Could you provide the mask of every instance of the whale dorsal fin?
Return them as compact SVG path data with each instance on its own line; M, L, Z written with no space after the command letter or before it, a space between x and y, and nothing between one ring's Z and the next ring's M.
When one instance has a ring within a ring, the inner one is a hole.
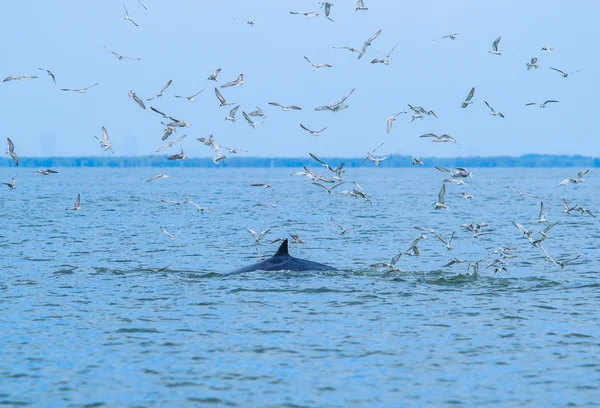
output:
M275 254L274 257L281 256L289 256L288 247L288 241L289 240L285 239Z

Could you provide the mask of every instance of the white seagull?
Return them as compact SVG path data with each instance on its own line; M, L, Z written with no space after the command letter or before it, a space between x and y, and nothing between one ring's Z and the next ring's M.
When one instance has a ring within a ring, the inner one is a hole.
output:
M161 230L172 240L174 240L178 234L179 235L182 231L182 229L180 229L177 233L173 234L169 233L164 227L160 226Z
M102 139L101 139L96 136L93 136L98 140L99 140L101 146L105 151L110 150L113 154L114 155L115 154L111 146L111 142L108 135L107 131L103 125L101 130L102 134Z
M559 103L559 101L557 100L547 100L544 102L539 104L535 102L531 102L524 105L526 106L539 105L539 108L544 108L548 107L546 105L550 103Z
M468 95L461 105L462 108L466 108L468 105L473 103L472 100L473 97L475 92L475 87L473 87L470 91Z
M499 37L493 42L492 46L492 50L488 51L490 53L496 55L502 55L502 51L499 50L498 47L501 37Z
M317 71L319 68L326 67L332 67L332 65L324 63L313 64L305 55L304 58L310 65L311 63L312 69L313 71Z
M435 210L448 209L447 205L445 203L445 196L446 190L445 183L443 183L439 193L437 202L434 203L435 207Z
M219 81L218 76L221 70L221 68L219 68L214 71L214 73L213 71L207 79L208 80L216 81L217 82Z
M311 134L316 137L320 136L320 133L327 129L327 127L325 127L319 130L312 130L308 128L302 124L300 124L300 127Z
M118 60L128 59L133 60L140 60L140 58L125 56L111 50L104 46L102 47L114 55L115 55Z
M126 7L123 3L123 6L125 10L124 20L129 21L137 27L139 27L139 26L129 15Z
M487 106L490 110L490 115L497 116L504 118L504 116L501 112L497 111L491 106L490 105L487 101L484 101Z
M562 70L556 68L550 67L549 68L555 71L561 73L564 78L568 78L569 75L574 73L579 72L582 70L580 69L576 70L568 73Z
M13 160L16 166L17 165L18 167L19 162L18 157L14 151L15 146L14 145L14 144L10 138L7 138L8 146L6 152L6 154L10 156Z
M526 65L528 71L532 68L538 69L539 67L538 63L537 65L538 59L537 57L532 57L530 63L529 61Z
M75 201L73 208L70 209L72 210L81 210L80 204L81 198L79 193Z
M3 182L1 183L0 184L5 185L11 190L16 188L16 179L13 177L10 183Z
M151 182L151 181L162 178L166 178L170 177L162 173L160 173L156 175L147 180L147 182Z

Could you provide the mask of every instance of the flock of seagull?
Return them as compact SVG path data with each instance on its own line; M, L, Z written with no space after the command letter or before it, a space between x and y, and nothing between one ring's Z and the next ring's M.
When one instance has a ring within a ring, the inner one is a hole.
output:
M330 173L322 175L307 166L291 175L304 178L330 195L336 193L352 197L373 205L373 197L354 180L351 189L342 190L338 188L346 183L343 162L334 167L312 153L308 154L318 164ZM156 94L148 98L141 98L132 89L127 94L140 109L151 111L160 116L164 128L161 139L164 144L156 149L157 153L172 148L187 136L173 137L178 129L191 127L190 123L165 113L154 106L146 106L152 101L159 100L174 82L170 79ZM554 259L542 245L550 236L550 231L560 222L549 223L544 203L542 200L537 221L528 229L516 221L512 221L519 233L543 253L545 259L561 269L578 259L579 255L570 259ZM446 239L437 231L429 227L415 226L419 234L405 251L400 251L388 262L380 262L370 265L375 268L383 268L387 272L403 271L397 265L402 256L420 256L419 244L431 235L441 242L447 250L452 250L452 242L455 231ZM492 268L494 274L508 271L507 261L515 257L516 248L503 247L494 249L479 260L452 259L442 267L449 268L456 264L467 264L467 273L479 273L480 263L490 259L485 268ZM451 169L436 167L442 173L447 173L447 178L443 179L437 198L433 205L434 210L448 210L446 199L446 184L464 185L474 174L465 168ZM223 94L225 89L244 86L244 74L240 73L235 79L213 88L220 107L231 107L223 120L236 123L241 105L230 102ZM384 119L388 135L392 130L394 121L403 114L410 116L411 122L429 117L439 118L433 110L408 104L408 108ZM224 162L230 156L246 150L221 146L212 135L196 139L214 151L213 162L217 164ZM367 55L372 45L382 33L381 29L366 39L360 47L336 46L332 48L356 53L358 60ZM267 120L267 114L257 105L253 110L241 110L243 118L250 127L256 129ZM315 111L339 112L349 108L349 98L354 94L354 88L334 103L314 107ZM590 210L578 205L571 206L563 198L562 203L563 213L569 216L577 213L596 218L595 214ZM486 229L487 223L480 222L472 224L461 224L462 228L472 233L474 238L493 233ZM103 150L115 154L107 129L102 125L100 136L94 136ZM426 133L419 137L437 143L458 143L455 138L447 134ZM371 60L371 64L390 64L397 44L387 53L376 51L379 55ZM391 155L375 156L375 152L385 144L381 144L369 152L359 167L367 161L372 161L377 167ZM212 210L186 198L184 201L160 200L164 203L176 205L192 205L199 213ZM259 259L264 259L257 250L264 237L270 232L270 228L257 232L247 228L255 244ZM267 104L286 112L303 110L298 105L271 101ZM578 172L577 178L565 178L557 185L581 184L589 170ZM19 161L13 141L7 137L7 154L18 167ZM205 87L189 95L174 95L175 98L186 99L192 104L204 92ZM4 82L38 79L35 75L25 74L5 77ZM333 22L331 17L334 4L329 2L319 2L326 18ZM476 91L474 86L459 106L466 109L472 104ZM178 151L168 155L167 160L187 160L184 150L180 144ZM327 63L313 63L306 55L304 58L313 71L333 67ZM341 236L362 226L343 227L331 216L331 221L338 229ZM493 41L489 54L501 56L503 51L499 48L502 36ZM60 88L64 92L85 93L99 84L97 82L84 88ZM328 127L316 130L299 123L300 128L315 137L319 137ZM316 9L304 12L290 11L290 15L300 15L307 18L320 16ZM219 85L221 68L217 68L205 79ZM551 99L540 103L531 102L524 105L545 108L560 101ZM137 57L125 56L105 47L103 48L120 60L141 60ZM525 66L527 70L539 69L538 58L534 56ZM484 101L492 116L504 119L504 114ZM507 188L523 197L534 199L539 198L507 185ZM269 189L276 192L274 187L267 183L251 183L250 187ZM124 3L124 21L140 26L130 15ZM459 33L451 33L432 40L457 40ZM549 68L566 78L582 69L570 72L551 67ZM56 86L56 76L50 69L37 68L49 76ZM362 0L358 0L355 9L361 12L369 11ZM174 234L159 226L163 233L174 241L182 230ZM170 177L162 172L146 180L150 182ZM290 234L292 243L305 244L304 240L296 234ZM17 187L16 179L12 178L11 182L1 182L12 191ZM79 193L71 210L81 210L81 197ZM58 173L53 169L35 170L45 176ZM423 162L417 157L412 157L412 165L423 166ZM278 200L273 203L256 203L262 207L276 207ZM472 201L473 195L463 191L460 197ZM263 20L245 20L246 24L253 26ZM535 224L548 225L537 233L534 228ZM544 45L540 51L552 53L554 49ZM279 242L287 238L277 237L269 243ZM142 2L137 0L141 7L148 9Z

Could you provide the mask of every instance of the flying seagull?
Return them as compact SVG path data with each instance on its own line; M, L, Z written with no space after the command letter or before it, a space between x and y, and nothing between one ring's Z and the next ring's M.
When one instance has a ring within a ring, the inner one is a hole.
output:
M584 181L583 176L587 174L589 171L589 169L585 169L587 170L581 171L579 172L576 179L572 178L568 178L562 181L557 185L561 186L564 186L570 183L576 184L580 184Z
M219 88L215 88L215 93L220 102L220 104L221 108L222 106L233 105L233 103L229 103L223 96L218 89Z
M167 160L183 160L187 159L187 157L184 153L182 146L181 148L181 152L177 154L172 155L167 157Z
M546 108L546 105L550 103L559 103L559 101L557 100L547 100L544 102L539 104L535 102L533 102L525 104L525 106L539 105L539 108Z
M492 50L488 51L490 53L496 55L502 55L502 53L498 48L499 43L501 39L501 37L499 37L493 42L492 46Z
M526 65L528 71L532 68L538 69L539 67L538 63L537 65L538 59L537 57L533 57Z
M26 74L27 75L17 76L9 76L4 79L3 82L16 81L21 81L25 79L37 79L38 77L34 75Z
M316 137L321 135L319 134L328 128L326 127L322 128L324 129L316 130L312 130L306 127L302 124L300 124L300 127L306 131L310 133Z
M102 126L102 139L101 139L96 136L94 136L95 138L99 140L101 146L105 151L110 150L113 154L114 155L115 154L111 146L111 142L109 138L108 134L104 126Z
M13 177L10 183L3 182L1 183L0 184L5 185L11 190L15 189L16 187L16 179Z
M104 49L105 49L117 57L118 60L128 59L133 60L140 60L140 58L125 56L117 53L111 50L104 46L103 45Z
M490 115L497 116L504 118L504 116L501 112L497 111L492 107L491 107L487 101L484 101L487 106L490 110Z
M70 209L72 210L81 210L80 204L81 198L79 193L75 201L73 208Z
M439 135L432 133L428 133L420 136L420 138L429 138L431 137L435 139L431 141L433 142L441 143L445 142L449 142L453 143L458 144L456 140L452 136L445 134Z
M303 15L307 18L310 18L313 14L317 16L320 15L315 11L317 10L310 10L312 11L304 12L289 12L290 14L295 15Z
M392 126L393 122L397 119L395 118L401 114L406 113L407 113L407 111L403 111L396 114L386 118L387 130L387 134L389 134L392 129Z
M155 152L159 152L169 147L171 147L177 142L185 138L187 136L185 135L182 136L177 138L171 141L157 149ZM173 129L172 127L171 129Z
M244 84L244 74L242 73L243 74L239 74L236 80L229 82L221 86L221 88L225 88L233 86L240 86Z
M381 143L381 144L370 152L368 152L368 154L366 158L360 163L358 167L360 167L371 157L374 152L384 145L384 143Z
M10 138L7 138L8 146L7 151L6 149L6 154L10 156L13 160L16 166L18 166L19 162L18 157L14 151L14 144Z
M236 122L235 114L240 106L241 105L238 105L236 106L230 110L230 113L226 116L225 121L229 121Z
M291 110L301 110L303 109L295 105L289 105L285 106L280 104L276 102L268 102L269 105L280 107L284 112Z
M435 205L435 210L448 209L447 205L445 203L445 196L446 190L445 183L443 183L439 193L438 196L438 201L434 203Z
M219 81L218 76L221 70L221 68L219 68L214 71L214 73L213 71L207 79L208 80L216 81L217 82Z
M241 112L248 123L249 127L250 126L254 129L256 129L257 126L263 123L264 123L264 121L256 122L253 121L248 114L244 111Z
M153 100L153 99L162 97L163 96L163 92L172 84L172 80L169 80L163 87L159 93L152 97L145 100L148 101Z
M38 68L39 70L44 71L51 77L55 85L56 85L56 81L55 76L53 72L47 69L42 68Z
M326 1L327 2L321 2L317 3L320 4L323 9L324 7L326 18L333 22L333 20L329 17L331 9L331 6L335 5L331 3Z
M247 228L246 229L253 237L255 241L255 245L259 245L261 240L270 230L270 228L263 231L259 233L256 233L254 230Z
M475 92L475 87L473 87L466 98L463 102L461 106L462 108L466 108L468 105L473 103L472 100L473 97Z
M380 51L376 51L383 55L383 58L378 59L378 58L373 59L371 62L373 64L378 63L382 63L385 65L389 65L390 61L391 55L399 43L397 43L391 50L388 54L385 54Z
M153 181L157 179L164 178L168 178L169 176L162 173L160 173L156 175L147 180L147 182L149 182Z
M389 263L384 263L386 262L372 264L371 267L380 268L388 268L387 274L388 273L396 271L401 272L405 272L396 266L396 264L399 260L403 254L403 252L399 252L398 254L393 257Z
M178 234L179 235L182 231L182 229L180 229L177 233L173 234L169 233L164 227L160 226L161 230L172 240L174 240Z
M547 51L549 53L553 53L551 52L555 49L549 47L545 45L541 48L540 52L541 51Z
M145 104L143 102L136 94L136 93L131 90L128 92L128 96L134 100L141 108L145 110L146 108Z
M357 5L355 11L367 11L368 9L364 4L364 0L357 0Z
M505 186L512 191L513 191L519 194L519 196L525 196L533 198L538 198L537 196L517 190L517 189L510 186Z
M368 47L371 46L372 42L379 36L382 30L379 30L374 34L364 43L362 48L359 54L358 59L361 59L364 54L365 54Z
M199 91L192 95L188 96L175 95L176 98L183 98L188 99L188 101L192 102L192 103L196 101L195 97L199 94L205 90L203 89Z
M452 33L447 35L431 40L434 41L441 39L448 38L454 41L459 33Z
M319 68L326 67L332 67L332 65L324 63L313 64L305 55L304 58L310 65L311 63L312 69L313 71L317 71Z
M86 91L98 85L98 82L96 82L96 83L92 85L85 88L80 89L62 88L61 87L61 91L67 91L81 93L86 93Z
M136 27L140 27L139 26L129 15L126 7L124 3L123 6L125 10L124 20L131 21L131 23L135 25Z
M340 225L333 217L330 217L332 222L338 227L339 227L341 231L340 232L339 234L341 235L345 235L349 230L356 229L361 227L361 225L356 226L351 228L345 228Z
M568 78L569 75L578 72L582 70L580 69L568 73L562 70L555 68L551 67L549 68L555 71L561 73L564 78Z

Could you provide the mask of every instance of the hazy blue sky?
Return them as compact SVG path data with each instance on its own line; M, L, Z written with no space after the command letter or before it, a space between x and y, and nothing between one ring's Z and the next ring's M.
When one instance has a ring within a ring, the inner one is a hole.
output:
M188 156L211 156L212 151L194 139L213 133L220 145L245 149L253 156L306 156L309 151L322 156L360 156L385 141L379 152L421 156L512 155L535 153L600 155L600 142L594 131L598 57L596 51L600 2L529 1L428 1L366 0L367 12L355 12L356 1L334 0L330 21L325 18L316 1L246 1L143 0L147 11L135 0L124 1L138 28L125 19L121 0L93 1L60 0L49 2L22 0L3 3L2 79L10 75L36 74L40 79L0 83L0 108L4 114L3 135L12 139L20 156L107 155L92 136L100 134L101 125L108 129L116 155L146 155L162 145L161 116L140 108L126 95L131 88L143 99L155 95L170 78L174 82L161 99L148 103L177 118L192 123L192 128L178 130L177 135L188 134L183 146ZM221 90L228 100L240 103L238 123L224 122L230 107L220 108L214 93L215 82L205 80L218 67L222 68L220 85L244 73L246 85ZM408 103L435 110L440 120L430 117L410 123L410 115L401 115L388 136L384 118L407 108ZM247 125L240 111L253 111L258 104L269 117L256 131ZM363 42L380 28L382 32L364 58L344 50L334 50L332 46L361 47ZM334 103L354 87L348 109L337 113L313 111L316 106ZM461 145L432 143L417 136L429 132L451 134ZM389 66L369 62L378 55L374 49L387 52L399 42ZM270 101L299 105L304 111L285 112L266 104ZM561 102L545 109L523 106L528 102L538 102L555 98ZM99 85L84 94L61 92L59 88L82 88L98 81ZM474 104L463 110L459 105L472 87L476 87ZM314 72L302 56L334 66ZM141 57L141 61L118 60L102 46L130 56ZM313 137L299 127L300 122L313 129L328 128L320 137ZM500 35L502 56L488 54L493 40ZM582 71L565 79L547 67ZM506 119L489 116L484 100L505 114ZM173 94L191 94L205 87L194 104ZM314 10L322 15L308 19L288 12ZM526 71L526 63L536 55L541 69ZM57 86L37 67L49 68L56 74ZM455 41L431 39L453 32L461 33ZM551 55L539 49L546 44L556 49ZM244 22L248 19L264 20L251 27Z

